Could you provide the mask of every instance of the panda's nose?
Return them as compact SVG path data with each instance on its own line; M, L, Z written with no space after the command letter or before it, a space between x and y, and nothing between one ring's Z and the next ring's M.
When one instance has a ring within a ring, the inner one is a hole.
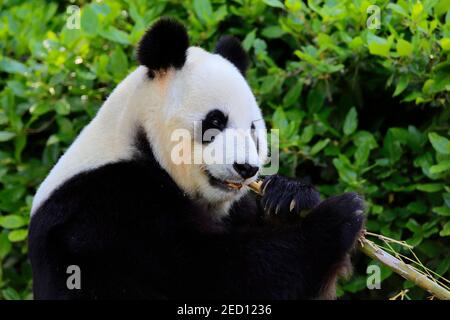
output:
M242 164L239 164L235 162L233 165L233 167L240 176L245 179L252 177L258 172L259 168L246 163Z

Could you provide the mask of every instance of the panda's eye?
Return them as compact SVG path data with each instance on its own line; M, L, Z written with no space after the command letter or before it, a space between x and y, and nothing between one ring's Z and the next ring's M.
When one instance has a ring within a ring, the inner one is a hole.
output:
M221 111L216 109L211 111L207 114L202 122L202 143L212 142L217 134L225 129L228 121L228 117Z
M221 130L223 130L226 126L228 118L226 117L222 111L218 110L211 110L205 117L203 121L203 126L207 128L208 129L213 128Z

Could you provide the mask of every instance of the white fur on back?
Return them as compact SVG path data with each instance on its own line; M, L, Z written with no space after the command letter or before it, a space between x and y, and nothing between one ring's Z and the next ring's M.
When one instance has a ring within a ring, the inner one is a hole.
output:
M84 128L76 139L52 169L49 174L39 187L37 192L34 197L31 214L40 206L57 187L70 178L79 173L87 170L96 168L104 164L116 161L120 159L128 159L131 155L132 151L130 143L136 115L132 112L123 112L129 108L125 108L135 91L137 84L141 83L146 76L146 71L144 67L139 67L123 81L116 88L102 106L93 120Z

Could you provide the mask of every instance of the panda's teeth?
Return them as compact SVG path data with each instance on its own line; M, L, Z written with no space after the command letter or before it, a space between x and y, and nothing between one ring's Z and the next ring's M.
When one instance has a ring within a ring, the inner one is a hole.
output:
M242 188L242 184L228 181L225 181L230 188L236 189L238 190Z
M206 168L202 168L202 170L209 178L212 183L223 188L227 188L229 190L240 190L243 186L243 184L236 182L229 181L225 180L221 180L213 176Z

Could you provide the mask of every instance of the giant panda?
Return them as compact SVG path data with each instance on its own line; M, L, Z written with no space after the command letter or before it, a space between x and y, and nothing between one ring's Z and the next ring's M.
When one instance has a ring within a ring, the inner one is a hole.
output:
M364 200L358 194L348 193L320 201L318 193L311 185L278 175L264 177L260 197L249 192L248 184L256 180L267 157L268 145L263 133L265 126L261 112L244 77L248 63L246 53L235 38L226 36L219 39L214 54L190 45L184 25L170 18L161 18L143 35L136 54L140 65L117 86L101 107L95 117L82 131L41 184L33 200L29 233L29 257L32 265L34 298L42 299L326 299L335 297L336 278L350 269L349 256L363 227ZM224 151L225 163L174 163L171 157L175 143L171 133L180 128L192 133L190 144L221 150L228 132L241 128L247 143ZM77 266L80 285L75 287L67 285L71 266ZM213 134L207 139L203 134L212 130ZM193 134L197 127L201 128L201 134ZM238 153L246 155L238 159Z

